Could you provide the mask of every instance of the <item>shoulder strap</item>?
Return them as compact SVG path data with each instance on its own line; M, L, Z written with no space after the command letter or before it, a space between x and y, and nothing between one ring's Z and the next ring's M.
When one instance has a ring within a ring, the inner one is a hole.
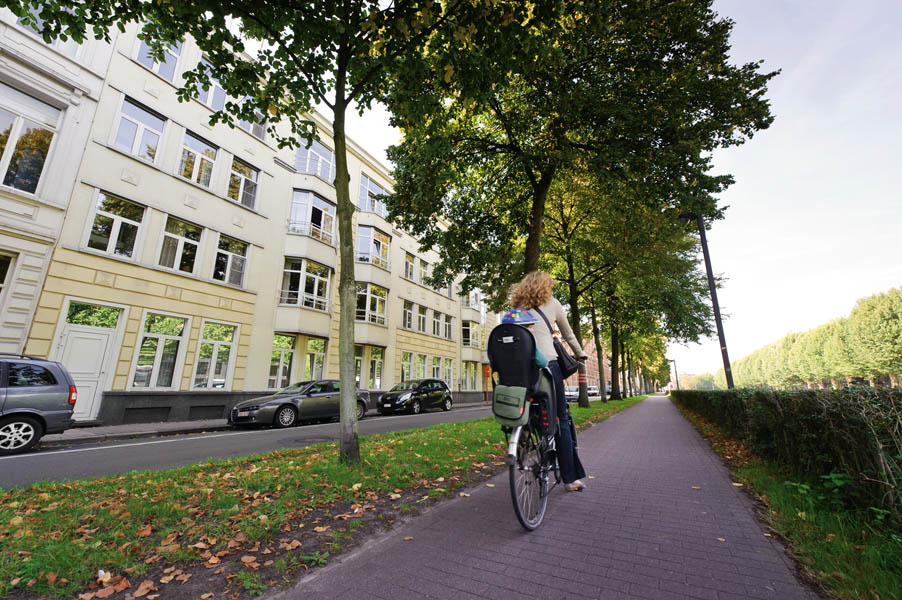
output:
M553 338L554 333L553 329L550 324L549 320L547 318L543 313L539 307L534 308L540 315L547 325L552 336Z

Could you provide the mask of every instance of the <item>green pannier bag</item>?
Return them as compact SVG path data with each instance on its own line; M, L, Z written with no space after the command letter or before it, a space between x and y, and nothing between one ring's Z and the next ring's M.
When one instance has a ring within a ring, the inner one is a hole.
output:
M522 387L498 385L494 389L493 395L492 410L495 420L501 425L513 428L525 425L529 418L529 401L526 388Z

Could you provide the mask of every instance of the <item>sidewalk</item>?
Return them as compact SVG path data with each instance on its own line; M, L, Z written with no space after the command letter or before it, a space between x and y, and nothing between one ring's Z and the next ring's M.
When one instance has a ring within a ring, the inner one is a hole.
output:
M40 441L41 446L48 447L53 447L127 439L132 439L225 430L229 428L226 418L205 420L130 424L105 426L75 427L60 434L52 434L44 436ZM483 402L461 402L454 406L470 406L481 405ZM372 409L367 414L370 419L378 414Z
M442 598L455 599L535 597L647 600L691 599L712 600L765 599L781 600L818 598L797 581L791 560L755 519L753 502L732 481L716 455L664 396L655 396L579 435L581 457L590 478L584 493L566 493L559 487L553 491L542 527L533 533L525 533L513 515L506 472L473 490L471 496L442 503L300 581L295 588L270 595L270 599L387 599Z

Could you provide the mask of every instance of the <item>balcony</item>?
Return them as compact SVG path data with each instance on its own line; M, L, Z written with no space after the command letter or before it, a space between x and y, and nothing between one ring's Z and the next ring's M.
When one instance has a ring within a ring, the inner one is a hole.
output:
M483 350L475 346L461 346L461 360L471 362L487 362L487 355Z
M358 252L355 255L355 260L357 263L370 264L377 266L390 272L390 263L388 259L374 253Z
M332 332L332 317L330 313L306 307L302 304L281 304L276 307L274 325L276 331L301 333L326 338L330 337Z
M371 323L385 327L387 327L387 319L385 315L379 313L357 309L356 314L356 321L358 322Z
M330 312L330 304L327 299L321 297L291 289L282 289L280 292L280 305L295 305L325 312Z
M388 260L378 255L362 253L355 253L355 265L354 272L356 281L369 282L387 289L391 287L392 283Z
M358 310L356 314L355 329L355 344L361 344L388 347L390 343L390 333L385 315Z
M309 236L331 246L335 247L335 236L333 232L323 230L317 225L313 223L301 221L289 221L288 226L288 232L292 234Z

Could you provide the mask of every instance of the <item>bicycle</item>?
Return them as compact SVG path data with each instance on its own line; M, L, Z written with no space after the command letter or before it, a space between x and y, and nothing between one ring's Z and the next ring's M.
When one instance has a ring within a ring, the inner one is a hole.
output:
M550 492L562 481L557 464L555 434L558 425L554 403L556 398L553 376L547 367L539 367L534 363L536 352L535 341L527 327L511 323L502 323L490 332L487 350L493 374L493 413L507 439L507 454L505 460L508 467L511 497L517 519L526 530L533 531L539 527L544 517ZM569 425L574 435L572 416Z

